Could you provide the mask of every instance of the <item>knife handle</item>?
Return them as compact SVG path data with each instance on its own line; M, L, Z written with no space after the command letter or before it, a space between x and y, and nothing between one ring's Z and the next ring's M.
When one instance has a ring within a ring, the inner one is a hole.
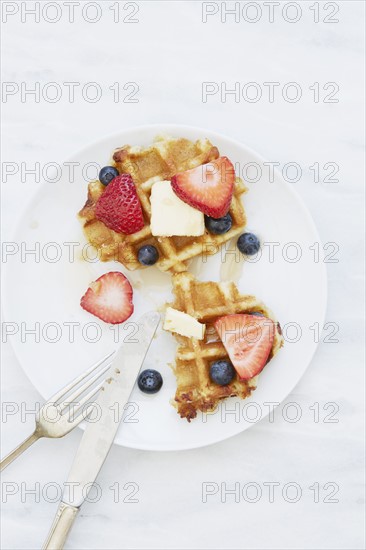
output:
M46 541L41 550L62 550L67 537L70 530L78 513L79 509L70 505L61 502L58 509Z

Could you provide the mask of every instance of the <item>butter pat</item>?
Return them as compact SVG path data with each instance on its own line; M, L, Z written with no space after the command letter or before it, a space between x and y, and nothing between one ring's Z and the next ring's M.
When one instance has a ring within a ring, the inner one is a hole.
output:
M188 337L192 337L201 340L204 338L205 330L206 326L197 321L197 320L188 314L174 309L175 308L167 307L166 314L163 327L166 330L177 333L183 336Z
M203 213L193 208L181 200L174 192L169 181L158 181L152 187L150 200L151 204L151 220L150 222L152 235L157 236L199 236L203 235L205 230Z

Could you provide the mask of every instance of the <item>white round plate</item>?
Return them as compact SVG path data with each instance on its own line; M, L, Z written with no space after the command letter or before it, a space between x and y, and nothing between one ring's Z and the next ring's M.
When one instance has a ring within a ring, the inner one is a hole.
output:
M233 398L223 401L215 414L200 415L190 423L180 418L170 403L175 393L175 378L170 366L174 359L176 345L173 336L160 328L143 367L157 368L163 374L164 384L160 393L150 396L143 394L135 387L132 399L136 404L118 431L115 442L128 447L149 450L175 450L195 448L218 442L245 430L268 413L268 402L281 402L291 392L309 364L317 345L314 341L314 324L323 327L326 302L326 275L322 256L316 261L315 254L319 237L310 215L293 189L276 173L273 183L261 158L246 147L221 135L199 128L175 125L152 125L127 130L103 139L87 147L69 160L77 165L64 164L62 176L55 182L46 181L21 218L15 237L19 250L8 256L4 290L5 318L18 332L10 339L20 362L28 377L44 398L48 398L66 383L112 349L133 330L131 325L111 327L84 311L79 303L90 282L108 271L119 270L126 274L134 288L135 312L130 322L151 309L159 309L172 298L170 276L161 273L154 267L130 273L120 264L95 261L82 233L81 227L76 215L86 200L88 178L95 179L96 167L108 164L113 149L126 144L148 146L159 133L195 140L206 137L236 164L237 176L248 170L247 184L250 191L243 196L249 229L259 236L262 244L261 255L254 261L245 261L239 253L235 256L235 243L227 256L221 252L204 261L200 258L193 261L189 269L200 279L219 281L221 277L234 280L242 293L254 294L271 308L284 329L285 345L259 376L257 389L249 399L243 401ZM262 176L254 183L255 176L259 166ZM75 168L75 177L70 176L70 165ZM36 329L37 334L26 333L31 329ZM36 254L26 253L35 248ZM248 169L247 163L256 163Z

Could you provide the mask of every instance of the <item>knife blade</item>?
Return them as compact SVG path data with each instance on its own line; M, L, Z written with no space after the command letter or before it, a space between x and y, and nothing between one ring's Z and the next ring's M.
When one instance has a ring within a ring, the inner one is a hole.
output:
M48 550L61 550L73 523L80 508L92 487L100 471L112 445L123 414L117 414L118 418L116 420L116 403L120 413L128 402L140 370L160 320L160 315L156 312L148 312L138 322L138 329L135 335L121 345L114 358L103 386L96 401L98 418L93 422L88 422L72 465L55 519L43 549Z

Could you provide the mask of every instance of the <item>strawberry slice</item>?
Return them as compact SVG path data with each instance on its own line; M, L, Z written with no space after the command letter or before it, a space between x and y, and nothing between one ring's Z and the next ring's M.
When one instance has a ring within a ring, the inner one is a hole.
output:
M247 314L234 314L221 317L216 320L214 325L221 339L233 365L241 380L249 380L261 372L266 364L269 355L272 348L275 332L275 324L272 320L262 316L258 316Z
M171 184L174 191L180 199L209 216L215 218L222 218L229 210L232 198L235 179L235 172L234 167L230 160L226 157L221 157L211 162L177 174L171 180Z
M132 177L128 174L121 174L113 179L108 185L98 200L95 207L95 217L102 222L109 228L119 233L131 234L141 230L144 226L143 216L141 206Z
M131 285L126 277L121 272L110 272L99 277L96 281L92 282L80 302L81 307L107 323L116 324L124 322L132 315L134 308L132 300L133 292Z

